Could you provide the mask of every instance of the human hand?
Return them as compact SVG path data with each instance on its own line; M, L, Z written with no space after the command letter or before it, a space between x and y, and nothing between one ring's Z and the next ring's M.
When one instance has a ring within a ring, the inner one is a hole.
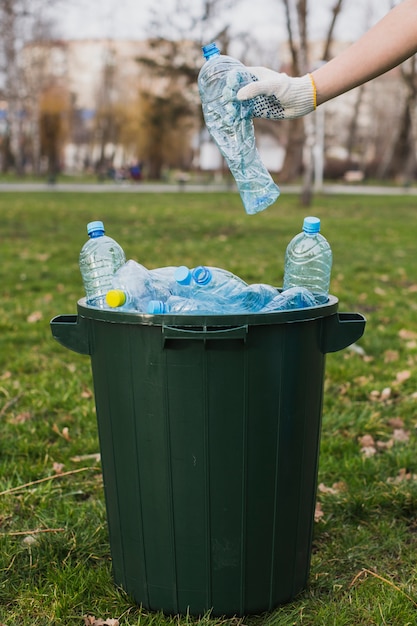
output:
M314 82L310 73L300 77L291 77L284 73L279 73L264 67L248 67L247 69L257 80L240 89L237 93L237 99L241 101L247 100L261 96L274 96L280 105L278 108L271 103L271 107L265 106L265 101L263 107L254 107L253 116L274 119L293 119L307 114L316 109L316 91Z

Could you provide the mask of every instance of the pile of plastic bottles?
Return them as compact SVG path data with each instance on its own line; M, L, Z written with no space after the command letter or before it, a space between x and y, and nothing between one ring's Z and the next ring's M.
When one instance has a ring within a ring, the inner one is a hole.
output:
M83 247L80 254L80 270L83 278L87 305L121 311L154 314L197 314L201 315L263 313L316 306L327 300L331 261L330 245L319 233L320 221L316 218L306 218L303 231L292 240L287 249L283 291L264 283L249 284L231 272L220 268L201 265L191 269L184 266L173 266L150 269L133 260L126 261L124 251L116 241L105 235L103 223L98 221L89 223L87 229L90 238ZM306 271L310 266L314 272L312 278ZM297 281L297 267L301 281Z
M301 287L296 287L282 293L276 288L266 284L248 284L229 271L215 267L200 266L190 269L184 266L174 267L164 267L150 270L130 259L114 274L113 289L106 293L106 302L109 307L124 311L133 311L152 314L178 313L183 314L232 314L274 311L289 308L298 308L316 305L315 299L309 291Z

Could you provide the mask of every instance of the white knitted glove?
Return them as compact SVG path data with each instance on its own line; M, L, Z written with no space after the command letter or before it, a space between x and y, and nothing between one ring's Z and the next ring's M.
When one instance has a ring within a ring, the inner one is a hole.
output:
M248 67L247 69L257 80L240 89L237 93L237 99L241 101L263 96L273 97L270 107L264 104L268 102L267 98L262 98L263 106L259 107L254 106L253 116L274 119L291 119L303 116L316 109L316 88L311 74L307 74L301 77L291 77L284 73L279 73L264 67Z

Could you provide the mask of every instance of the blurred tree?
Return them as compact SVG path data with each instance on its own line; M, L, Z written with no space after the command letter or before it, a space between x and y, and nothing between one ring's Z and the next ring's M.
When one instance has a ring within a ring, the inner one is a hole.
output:
M70 96L66 89L56 84L52 84L45 90L41 96L39 106L39 113L40 117L39 122L40 134L41 156L47 158L48 178L49 183L54 183L59 172L63 148L69 134Z
M387 151L377 174L382 178L390 177L402 179L407 184L416 177L417 151L417 55L415 55L401 65L401 75L405 88L405 97L398 103L401 107L401 111L399 123L397 130L391 134L392 138L392 143Z
M302 204L308 205L311 201L313 185L314 157L313 153L316 131L312 117L308 117L296 119L289 122L286 154L281 174L281 181L289 181L303 174ZM282 0L285 10L288 39L291 57L291 73L296 76L303 75L312 69L309 53L308 17L310 6L308 0ZM325 39L322 53L316 61L327 61L330 57L336 23L342 9L343 0L334 0L330 21Z
M117 60L115 51L110 40L105 48L104 52L105 56L103 65L102 76L97 95L97 101L96 114L94 120L96 142L99 147L99 155L97 163L95 165L100 178L106 176L108 170L113 164L115 146L119 143L122 128L125 121L125 116L123 110L123 106L120 101L122 96L117 84L118 72ZM112 146L113 154L107 154L108 146Z
M41 38L51 26L44 20L42 7L60 0L0 0L0 87L4 101L7 102L7 141L3 142L6 148L2 156L2 167L4 171L13 165L20 174L23 170L24 158L24 144L22 133L26 102L28 96L23 78L19 54L25 42L35 38Z
M221 13L238 4L239 0L205 0L190 10L190 5L182 0L176 0L175 9L167 14L163 7L154 7L150 28L150 32L159 34L149 39L150 49L148 54L137 59L152 79L141 84L141 109L138 142L141 158L147 162L149 175L153 178L160 178L164 166L190 168L192 155L190 147L193 133L197 136L202 124L201 106L197 91L197 78L201 63L201 46L203 34L206 42L216 40L226 55L229 44L229 30L219 18Z

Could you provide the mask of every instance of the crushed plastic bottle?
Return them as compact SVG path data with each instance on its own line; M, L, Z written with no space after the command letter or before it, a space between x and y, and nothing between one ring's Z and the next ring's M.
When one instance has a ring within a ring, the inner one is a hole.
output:
M256 79L241 62L227 55L222 55L214 42L203 47L203 54L206 60L199 73L198 84L205 122L210 134L224 157L235 180L247 214L255 214L265 209L279 197L280 191L262 162L256 147L253 121L252 120L254 106L260 106L265 97L261 96L245 102L237 101L236 94L238 90ZM274 106L280 108L278 101L273 97L268 97L268 107Z
M272 299L262 308L260 312L265 313L273 312L277 311L297 309L316 306L318 304L313 294L303 287L293 287L281 292Z
M114 274L111 287L106 296L106 301L109 307L127 311L133 311L146 312L149 301L153 299L165 300L171 295L170 284L168 280L163 280L162 276L163 272L158 273L148 269L139 263L133 260L129 260ZM171 281L173 285L175 281ZM169 272L173 275L174 272Z
M105 229L102 221L94 221L87 224L87 230L89 238L82 248L79 257L79 265L86 295L86 301L88 305L102 308L106 307L105 299L107 291L112 288L113 276L117 271L125 262L125 255L121 246L113 239L105 235Z
M166 301L158 300L151 300L148 305L147 310L148 314L166 314L170 313L189 314L208 314L210 315L220 313L218 303L213 301L208 298L203 300L173 295L169 297Z
M208 296L220 298L229 298L233 295L241 291L247 284L244 280L227 270L220 268L200 265L191 270L185 266L180 266L176 272L175 277L179 285L183 286L183 295L188 295L189 297L204 298Z

